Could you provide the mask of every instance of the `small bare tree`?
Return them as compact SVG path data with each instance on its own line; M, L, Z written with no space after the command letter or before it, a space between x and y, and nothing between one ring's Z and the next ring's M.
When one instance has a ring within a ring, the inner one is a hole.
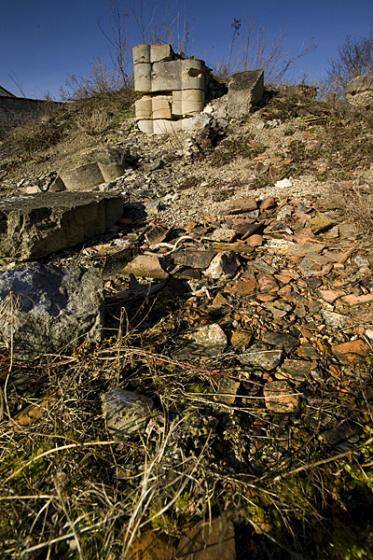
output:
M285 39L284 35L278 35L269 39L264 28L255 28L249 20L242 20L235 17L231 25L232 31L232 36L228 58L228 62L219 66L217 70L218 76L225 77L233 72L238 71L252 69L263 68L265 72L267 82L271 84L277 84L282 82L289 71L299 59L305 56L314 50L316 46L312 41L301 46L298 52L291 54L286 53L284 45Z
M125 6L121 6L118 0L111 0L111 28L108 32L99 22L98 27L111 48L111 57L114 77L118 88L125 88L129 86L131 81L129 68L131 63L131 58L128 40L127 24L128 14L125 10Z
M327 88L330 92L336 93L338 97L343 97L346 84L356 76L369 74L373 74L373 30L368 37L357 39L348 36L343 44L339 49L337 57L329 62L329 67L327 71L327 78L326 82Z

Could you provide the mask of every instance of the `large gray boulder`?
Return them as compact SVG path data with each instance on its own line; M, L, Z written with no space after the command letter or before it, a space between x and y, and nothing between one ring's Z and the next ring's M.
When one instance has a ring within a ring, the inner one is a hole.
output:
M100 273L97 269L84 270L78 267L65 268L37 263L29 263L17 268L0 273L0 346L10 349L16 356L27 358L46 353L63 353L73 346L77 345L86 337L93 340L100 340L102 325L102 281Z
M123 216L123 201L121 196L101 193L42 193L34 195L3 198L0 202L0 258L7 258L21 261L38 259L53 253L85 242L96 236L101 235L110 230L113 225Z

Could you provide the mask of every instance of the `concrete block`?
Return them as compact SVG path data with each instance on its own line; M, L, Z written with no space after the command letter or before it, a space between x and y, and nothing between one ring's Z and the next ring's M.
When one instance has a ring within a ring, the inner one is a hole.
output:
M105 181L97 162L89 162L71 169L65 169L60 171L60 176L67 190L74 191L87 191L91 190L98 185Z
M123 175L125 170L125 166L119 163L115 162L98 162L98 165L105 182L110 182L115 180Z
M42 193L34 195L3 198L0 202L0 257L19 261L40 259L53 253L82 243L98 235L102 235L110 229L123 215L123 201L121 196L98 193L81 192L77 193L63 192L59 193Z
M106 148L97 150L97 154L96 156L99 168L104 179L106 183L107 182L113 181L119 177L122 176L127 166L126 163L125 154L122 150L108 147Z
M150 45L146 44L141 44L134 46L132 50L133 54L133 61L134 65L135 65L139 63L149 63L151 62L150 57L151 49Z
M184 61L178 60L173 61L153 63L152 67L151 82L151 90L153 93L160 92L170 92L181 89L181 63Z
M206 72L205 66L203 61L198 59L187 59L181 61L181 89L198 89L205 90L206 84L205 74Z
M204 107L205 101L205 94L204 90L182 90L182 116L194 115L202 111Z
M143 96L143 97L135 102L135 115L136 119L140 120L144 120L151 119L152 117L152 97L150 96Z
M182 111L182 94L183 92L179 90L174 90L172 93L172 114L176 116L182 116L183 112Z
M194 124L195 122L193 117L188 117L190 118L185 118L180 120L181 129L184 131L189 131L193 129L195 125Z
M248 114L253 106L257 104L262 99L264 92L264 71L260 69L253 71L247 71L234 74L231 77L228 84L228 95L227 99L228 111L229 116L235 118L244 116Z
M171 45L169 44L152 44L150 47L150 61L151 63L163 61L169 61L174 59L175 55Z
M140 92L147 93L151 91L152 68L150 63L139 63L134 65L134 87L135 91Z
M204 109L205 103L205 92L202 90L184 90L180 91L172 91L172 114L175 116L185 116L194 115L200 112Z
M146 134L153 134L154 130L153 124L153 120L139 120L137 124L140 131Z
M169 135L176 134L181 131L182 127L180 119L175 121L163 119L157 119L153 121L153 133L155 134L164 135L168 134Z
M160 95L152 98L152 119L172 119L172 112L171 108L172 102L172 98L173 97L169 96Z

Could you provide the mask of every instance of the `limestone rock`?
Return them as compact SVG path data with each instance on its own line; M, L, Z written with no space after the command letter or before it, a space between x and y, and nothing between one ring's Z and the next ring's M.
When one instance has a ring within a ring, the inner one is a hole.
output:
M262 337L262 341L272 346L278 347L284 350L285 352L290 353L296 349L299 345L299 342L297 338L289 334L285 333L280 333L268 331Z
M275 187L280 188L290 188L294 185L293 184L292 180L288 178L283 178L285 179L279 180L275 183Z
M194 332L191 337L194 342L199 345L207 348L211 348L218 351L223 351L227 344L227 338L224 332L219 325L215 323L201 327Z
M46 193L29 196L4 198L0 202L0 254L2 258L9 258L22 261L41 258L58 251L77 245L106 232L120 219L123 213L123 203L120 196L105 194L81 193Z
M126 274L132 274L135 276L144 278L165 279L168 277L168 273L162 268L159 258L155 255L138 255L125 267L124 272Z
M228 377L224 377L218 380L218 387L217 394L214 398L215 401L228 405L232 405L235 403L236 397L237 392L240 386L240 382L235 380Z
M287 382L283 381L274 381L272 382L267 382L264 387L264 393L266 408L272 412L279 413L291 413L297 411L299 404L299 397Z
M97 340L101 337L102 319L102 280L98 271L94 269L86 270L76 267L63 268L51 265L44 265L37 263L29 263L17 268L0 273L0 341L6 348L11 349L17 356L26 357L47 353L67 352L70 347L78 344L87 336L91 339Z
M256 199L252 198L241 198L229 200L224 203L224 211L223 209L224 214L239 214L254 211L257 209L258 205Z
M244 365L249 365L263 369L267 371L270 371L274 369L280 364L282 356L282 350L278 349L270 349L260 343L256 343L248 349L245 354L241 354L238 358L240 362Z
M101 396L103 413L109 431L115 434L119 434L124 437L136 434L144 433L147 425L152 415L153 401L149 398L143 395L117 388L105 393Z
M172 258L175 263L179 265L189 267L195 269L204 269L208 268L211 262L215 256L217 252L210 250L182 250L173 254Z
M369 348L368 344L364 341L360 339L356 339L340 344L336 344L332 346L332 351L342 362L347 363L354 362L366 356L369 352Z
M315 364L310 361L286 359L275 374L276 378L281 379L285 379L290 380L295 383L300 383L306 381L309 377L311 373L315 368Z
M349 319L346 315L341 314L325 309L324 309L320 312L326 324L330 326L335 329L343 329L348 325Z
M233 254L218 253L212 260L208 268L204 273L206 277L216 280L220 278L232 278L236 274L238 267L237 260Z

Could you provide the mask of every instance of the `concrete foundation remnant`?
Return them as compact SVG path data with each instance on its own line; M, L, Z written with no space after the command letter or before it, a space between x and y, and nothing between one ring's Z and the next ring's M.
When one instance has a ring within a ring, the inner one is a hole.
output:
M258 104L262 98L264 93L264 71L259 69L259 70L239 72L232 75L228 83L228 117L239 118L248 114L253 106Z
M18 261L24 261L42 258L58 251L78 245L104 233L108 232L123 215L123 201L121 196L99 193L51 193L47 192L34 195L3 198L0 202L0 258Z
M148 134L170 134L190 127L185 121L201 112L205 106L208 87L214 80L203 60L192 57L187 58L175 53L170 44L150 45L142 44L134 47L133 52L135 91L145 94L135 104L135 111L139 129Z

